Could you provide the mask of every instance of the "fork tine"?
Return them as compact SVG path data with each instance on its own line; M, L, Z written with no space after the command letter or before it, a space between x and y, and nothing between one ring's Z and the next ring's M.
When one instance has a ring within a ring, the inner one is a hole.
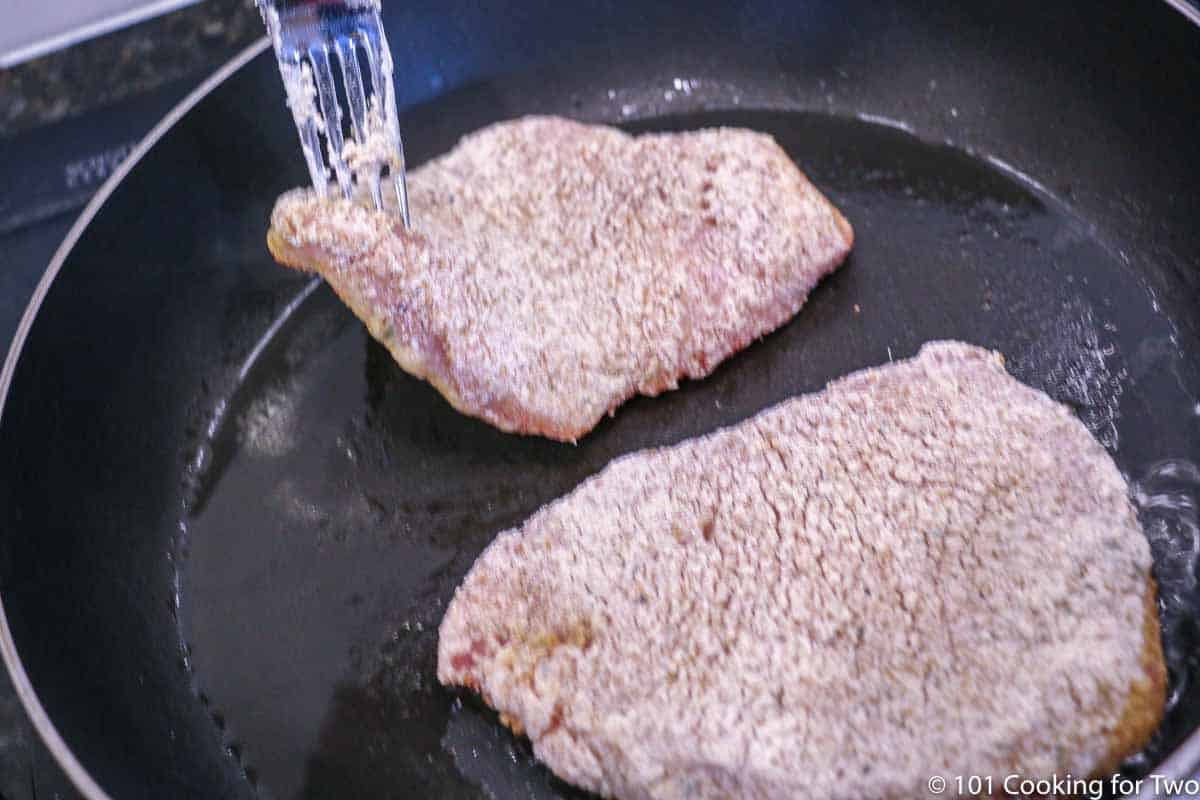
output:
M366 138L366 127L367 104L363 84L363 78L353 38L339 36L336 46L341 66L350 112L354 137L356 141L362 143Z
M399 207L405 227L410 229L411 225L406 177L406 169L402 166L393 174L393 181Z
M302 148L313 186L319 197L326 197L328 188L328 175L321 155L320 136L316 120L310 117L306 119L297 121Z
M311 95L307 93L312 84L310 66L302 61L297 53L288 52L278 56L278 63L283 79L287 103L291 111L300 139L302 151L314 189L323 198L327 192L328 177L320 142L320 122L314 115L314 106Z
M383 212L384 208L381 185L381 177L380 170L374 168L368 176L368 186L375 209Z
M375 94L375 102L379 102L379 98L384 84L381 69L379 47L379 36L378 31L364 29L359 31L361 44L366 58L371 76L372 88ZM381 108L380 113L385 113L385 109Z
M315 80L321 111L324 121L329 160L333 166L339 184L345 197L352 198L351 174L342 157L344 142L341 126L341 111L338 103L328 51L324 45L315 45L309 48L308 54L313 66Z
M411 227L406 179L406 162L399 128L393 80L393 63L386 37L380 34L381 26L377 13L375 30L364 32L364 46L372 76L376 104L383 102L381 112L396 151L398 160L392 171L393 182L399 208L406 228Z
M397 153L398 160L393 172L393 180L399 208L406 228L411 227L406 176L406 160L399 125L393 80L393 62L386 38L381 37L381 69L383 76L383 83L380 89L385 98L386 118L390 126Z

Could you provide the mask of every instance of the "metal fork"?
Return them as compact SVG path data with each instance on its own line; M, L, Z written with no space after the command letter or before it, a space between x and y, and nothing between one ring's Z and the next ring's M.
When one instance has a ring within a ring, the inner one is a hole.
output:
M405 227L410 225L403 147L400 135L392 75L393 63L380 18L380 0L256 0L274 47L280 71L314 189L322 197L328 193L329 177L320 142L323 135L329 163L343 196L353 198L357 184L365 180L376 209L384 209L382 182L384 167L389 170ZM342 127L343 114L336 88L332 60L339 60L346 103L350 111L352 142L346 142ZM370 71L370 88L365 84L359 60L361 51Z

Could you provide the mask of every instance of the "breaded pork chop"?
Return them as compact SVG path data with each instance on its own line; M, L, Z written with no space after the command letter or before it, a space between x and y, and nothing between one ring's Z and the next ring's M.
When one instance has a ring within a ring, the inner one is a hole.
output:
M628 398L675 388L680 379L705 377L720 361L793 317L819 279L840 265L852 246L852 229L838 211L818 192L769 135L726 129L633 137L616 129L541 116L493 125L466 137L454 150L409 175L413 230L405 232L394 214L379 213L340 199L321 200L310 190L296 190L278 199L267 242L280 264L320 273L406 370L431 382L457 409L509 431L574 441Z
M853 374L819 393L793 399L733 427L673 447L627 455L498 539L477 560L449 606L439 632L439 680L477 689L509 725L530 735L536 755L564 780L619 800L774 800L926 797L929 777L963 775L1040 777L1102 773L1145 744L1163 712L1165 681L1148 546L1113 461L1068 409L1007 375L997 354L959 343L935 343L911 360Z

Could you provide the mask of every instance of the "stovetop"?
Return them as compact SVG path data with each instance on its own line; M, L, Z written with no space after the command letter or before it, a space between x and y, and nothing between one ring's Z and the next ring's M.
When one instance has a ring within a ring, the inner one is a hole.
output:
M80 208L135 144L167 110L218 66L262 34L260 19L249 0L206 0L195 6L87 42L0 73L0 185L6 190L0 194L0 354L5 353L29 300L54 253L78 215ZM4 670L0 667L0 800L74 800L78 797L33 730Z

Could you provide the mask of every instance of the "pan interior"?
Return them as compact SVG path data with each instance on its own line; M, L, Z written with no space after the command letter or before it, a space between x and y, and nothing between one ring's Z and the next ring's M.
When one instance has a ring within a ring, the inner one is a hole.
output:
M712 431L859 368L910 356L929 339L957 338L1001 351L1015 376L1072 406L1135 484L1155 553L1173 691L1173 710L1148 752L1128 764L1130 773L1145 772L1186 733L1184 719L1200 702L1189 681L1195 664L1195 522L1186 505L1198 478L1176 433L1194 426L1200 409L1170 367L1200 343L1183 340L1140 277L1062 204L1002 166L945 145L929 144L885 124L814 113L736 110L652 118L626 125L640 131L735 125L770 132L853 223L858 239L848 263L816 289L796 319L726 362L709 378L658 398L633 400L576 446L504 434L454 411L430 386L405 374L324 285L298 301L254 360L205 441L180 544L181 621L195 683L249 780L269 797L565 798L586 796L557 781L472 698L440 689L434 675L437 625L457 583L490 540L622 454ZM453 117L471 97L438 100L438 114Z

